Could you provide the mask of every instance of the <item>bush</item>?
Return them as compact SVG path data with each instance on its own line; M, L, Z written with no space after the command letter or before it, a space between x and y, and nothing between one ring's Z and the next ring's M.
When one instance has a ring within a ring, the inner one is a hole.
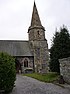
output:
M16 80L16 76L15 63L15 59L11 56L6 53L0 53L0 91L3 90L5 91L5 94L11 91L12 91L12 90L14 86L14 81Z

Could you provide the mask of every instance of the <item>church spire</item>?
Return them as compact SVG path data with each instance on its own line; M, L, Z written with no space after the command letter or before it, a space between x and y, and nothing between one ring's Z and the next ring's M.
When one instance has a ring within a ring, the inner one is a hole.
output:
M44 33L45 29L42 25L40 19L37 9L35 2L34 0L34 3L32 15L31 23L29 29L28 27L29 40L45 40L45 31Z
M28 30L28 33L31 29L35 28L36 30L36 28L43 29L45 32L45 29L42 25L40 19L36 5L34 0L34 3L32 15L31 24Z
M35 0L34 2L33 11L32 15L31 26L42 26L41 23L40 19L37 8L36 7Z

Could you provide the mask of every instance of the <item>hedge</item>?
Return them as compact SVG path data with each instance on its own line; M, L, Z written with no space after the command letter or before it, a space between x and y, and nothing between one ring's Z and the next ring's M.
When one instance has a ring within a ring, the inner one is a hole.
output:
M0 53L0 91L4 91L5 93L6 94L6 93L9 94L7 93L13 90L11 89L13 89L16 78L16 74L15 65L15 58L14 58L6 53Z

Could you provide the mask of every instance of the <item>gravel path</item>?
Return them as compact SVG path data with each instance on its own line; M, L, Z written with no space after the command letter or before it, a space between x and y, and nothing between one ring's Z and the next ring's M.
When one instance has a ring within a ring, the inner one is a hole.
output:
M18 75L17 74L17 79L15 84L16 86L13 90L11 94L70 94L70 90L69 90L65 88L63 88L59 86L55 85L51 83L47 83L41 82L35 79L29 77Z

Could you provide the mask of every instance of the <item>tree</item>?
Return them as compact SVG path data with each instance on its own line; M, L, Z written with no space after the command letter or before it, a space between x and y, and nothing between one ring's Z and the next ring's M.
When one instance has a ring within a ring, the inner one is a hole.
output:
M59 59L66 58L70 56L70 35L66 27L63 26L60 30L60 32L57 32L57 30L53 38L52 45L50 49L50 65L49 63L51 71L58 72L60 72L59 63Z
M9 92L13 89L14 85L14 82L16 78L16 74L15 65L15 59L11 56L6 53L0 53L0 91L3 90L4 90L5 94L7 93L8 94L8 92Z

